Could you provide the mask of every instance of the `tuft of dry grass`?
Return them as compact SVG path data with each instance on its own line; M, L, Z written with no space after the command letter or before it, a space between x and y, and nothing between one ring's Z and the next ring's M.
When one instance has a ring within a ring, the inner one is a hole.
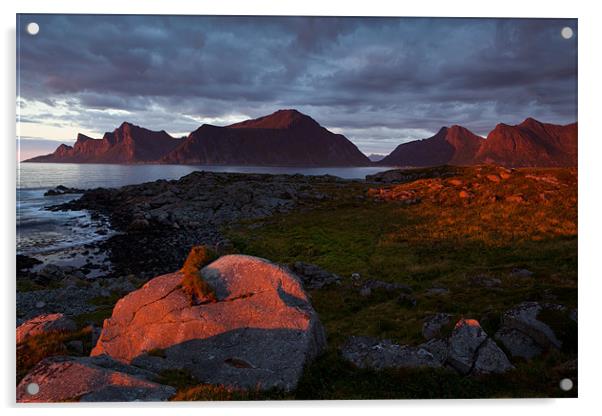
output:
M56 331L40 334L30 337L17 346L16 356L17 378L17 383L38 363L42 360L48 357L60 355L75 355L78 353L70 350L65 344L70 341L82 341L84 348L83 354L86 355L92 349L91 340L91 328L89 326L74 332L62 332Z
M217 300L214 289L202 278L201 273L202 268L213 261L218 257L216 253L208 247L201 245L192 248L181 270L183 274L181 286L190 297L192 303L198 304L199 303L214 302Z

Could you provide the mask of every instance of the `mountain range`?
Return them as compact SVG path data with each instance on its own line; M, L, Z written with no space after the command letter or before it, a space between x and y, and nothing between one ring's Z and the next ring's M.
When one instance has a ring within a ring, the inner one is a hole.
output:
M280 110L270 115L222 127L204 124L184 138L174 138L164 131L153 131L125 122L112 132L105 133L102 139L93 139L80 133L73 147L62 144L51 154L35 157L24 162L79 163L122 163L126 164L145 163L218 165L246 165L322 167L331 166L367 166L371 165L417 167L444 165L496 164L510 167L531 166L577 166L577 123L562 126L540 122L529 117L519 125L498 124L485 139L460 126L442 127L433 137L401 144L382 160L372 161L344 136L330 132L310 117L295 110Z

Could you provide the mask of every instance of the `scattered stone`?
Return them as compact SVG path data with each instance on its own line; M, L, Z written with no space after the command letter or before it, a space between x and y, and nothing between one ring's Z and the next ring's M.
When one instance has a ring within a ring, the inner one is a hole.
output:
M340 283L341 279L338 275L329 272L316 265L299 261L297 261L292 265L291 269L301 278L303 285L306 289L320 289L327 286Z
M425 339L429 340L440 336L442 328L449 324L451 315L446 313L439 313L426 318L423 324L422 330L422 334Z
M486 175L486 177L489 181L496 183L499 183L501 180L500 176L493 174L490 174Z
M473 195L472 194L465 190L461 190L458 195L460 198L465 199L472 198Z
M46 304L44 301L38 301L35 303L35 307L39 309L44 308Z
M75 322L60 313L54 313L56 314L41 315L26 321L16 328L16 342L19 344L25 341L32 336L54 332L68 332L75 331L77 328Z
M423 344L416 347L395 344L391 341L386 339L379 339L368 337L350 337L347 341L341 348L342 357L360 368L367 368L379 370L390 368L441 367L445 361L446 357L446 345L441 345L446 341L440 340Z
M122 361L157 372L166 369L186 368L201 382L241 388L255 388L264 389L277 388L289 391L295 388L305 365L320 353L326 344L324 330L298 278L286 268L259 258L241 255L226 255L201 269L201 276L215 294L216 301L202 304L192 304L188 295L181 287L182 273L178 272L156 277L118 302L111 317L105 321L100 338L92 352L93 356L105 354ZM153 349L162 349L165 358L146 354ZM250 365L242 367L232 364L242 360Z
M372 290L381 290L387 292L397 292L412 293L412 290L410 286L400 283L393 283L377 280L368 280L361 286L364 288L368 288Z
M542 353L542 348L530 337L518 330L506 327L501 327L493 337L501 343L508 351L512 357L520 357L528 360L534 358Z
M351 279L356 282L360 280L361 279L361 275L359 273L355 272L351 274Z
M498 278L493 277L486 275L481 274L481 275L474 276L470 278L470 282L475 285L491 288L492 287L497 287L501 285L502 281Z
M429 295L445 295L449 293L449 290L446 288L434 287L436 288L431 288L426 291L426 294Z
M447 182L450 184L454 186L459 186L463 185L463 181L459 179L451 179Z
M510 275L511 277L520 278L527 278L531 277L535 274L528 269L516 268L511 271Z
M60 356L45 359L36 365L29 374L24 377L17 387L17 402L23 403L30 402L102 401L109 402L142 401L159 401L166 400L175 394L175 388L150 381L157 375L134 367L121 364L106 357L64 357ZM33 383L39 385L39 391L35 394L28 394L27 387Z

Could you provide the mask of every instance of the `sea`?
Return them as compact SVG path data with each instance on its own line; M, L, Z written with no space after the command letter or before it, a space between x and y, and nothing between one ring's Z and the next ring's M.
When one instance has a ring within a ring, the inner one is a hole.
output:
M19 163L17 169L17 253L37 258L43 261L51 259L53 263L77 265L78 256L73 252L81 252L85 246L111 236L112 232L103 218L94 218L86 211L51 211L46 208L80 197L79 194L44 196L45 191L60 185L72 188L87 189L102 187L118 187L163 179L177 179L195 171L283 174L323 175L327 174L347 179L363 179L367 175L389 169L385 167L300 168L295 167L237 166L153 165L83 164L51 163Z

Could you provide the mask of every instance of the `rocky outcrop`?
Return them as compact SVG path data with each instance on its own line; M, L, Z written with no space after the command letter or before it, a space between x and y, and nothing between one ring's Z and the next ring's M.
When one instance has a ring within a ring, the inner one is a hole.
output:
M318 289L335 284L341 284L341 277L325 270L316 265L298 261L293 263L291 267L292 271L296 273L303 283L303 286L307 289Z
M347 341L341 348L341 355L356 366L360 368L367 368L379 370L391 368L441 367L446 360L447 348L446 342L442 340L432 340L416 347L396 344L389 340L385 339L379 339L368 337L350 337Z
M115 359L154 371L185 368L202 382L243 388L278 389L287 390L294 389L305 365L320 353L325 346L324 330L298 278L287 269L260 258L240 255L226 255L201 269L201 277L214 291L216 302L194 304L181 286L182 273L178 272L158 277L123 298L116 304L112 316L105 321L99 341L91 353L95 356L106 354Z
M478 373L503 373L513 367L502 350L492 341L481 327L478 321L473 319L463 319L457 322L449 340L450 350L449 348L448 359L449 364L462 374L467 374L471 372Z
M79 133L74 146L60 145L54 153L47 155L35 157L24 162L69 163L144 163L155 162L177 146L181 140L172 137L164 131L153 131L125 122L112 132L105 133L102 139L94 139Z
M260 165L283 166L361 166L371 164L370 160L350 141L343 135L330 132L310 117L295 110L280 110L270 115L224 127L219 127L205 124L193 132L175 149L161 159L163 163L222 165Z
M74 321L59 313L52 314L40 315L34 318L27 320L17 327L16 332L16 343L19 344L25 341L30 337L42 334L48 334L54 332L69 332L74 331L77 329Z
M481 327L478 321L471 319L463 319L458 321L449 339L433 338L427 342L417 346L399 345L389 340L381 340L365 337L350 337L341 349L341 353L344 358L360 368L369 368L377 370L392 368L438 367L449 366L462 374L476 374L503 373L514 368L504 353Z
M105 356L101 357L59 357L46 358L36 365L29 374L25 376L17 386L17 402L23 403L34 402L69 402L74 401L89 402L161 401L166 400L176 393L175 388L159 384L153 381L156 375L150 372L134 367L121 364Z

